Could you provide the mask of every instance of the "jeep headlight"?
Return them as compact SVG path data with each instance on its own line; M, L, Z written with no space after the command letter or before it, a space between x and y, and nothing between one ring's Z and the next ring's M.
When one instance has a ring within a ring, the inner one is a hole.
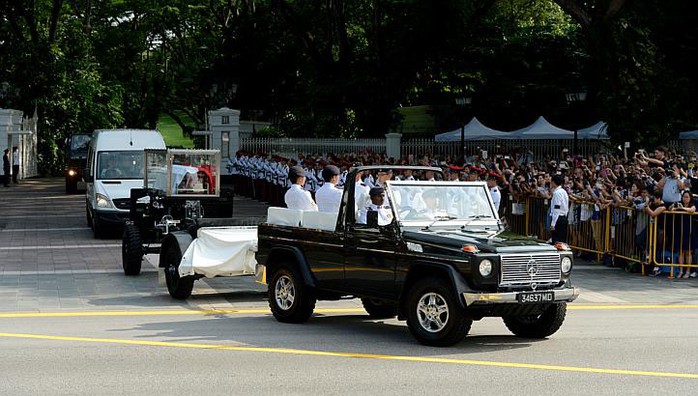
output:
M73 169L71 169L68 171L68 175L71 177L75 176L77 173L78 172Z
M491 275L493 268L493 264L491 260L487 259L483 259L479 264L479 272L482 277L487 277Z
M567 274L571 271L572 267L572 261L571 257L567 256L563 256L561 260L561 269L562 273Z
M114 206L111 200L103 194L97 193L96 195L96 199L97 207L100 208L114 208Z

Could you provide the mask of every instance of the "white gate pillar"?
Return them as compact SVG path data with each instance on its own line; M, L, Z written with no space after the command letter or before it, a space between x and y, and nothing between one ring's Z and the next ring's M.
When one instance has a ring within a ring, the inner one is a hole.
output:
M208 127L211 133L210 139L211 139L210 149L219 149L221 152L221 161L223 162L234 157L240 146L240 111L224 107L216 110L212 110L208 112Z
M402 134L398 133L388 133L385 135L386 139L386 153L389 159L391 157L397 160L401 157L401 138Z

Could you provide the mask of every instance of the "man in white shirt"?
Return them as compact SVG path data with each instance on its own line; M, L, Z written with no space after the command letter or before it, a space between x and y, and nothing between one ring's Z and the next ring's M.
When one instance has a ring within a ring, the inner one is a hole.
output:
M359 210L370 204L370 200L369 196L370 188L364 181L365 171L357 172L355 178L355 189L354 196L356 215L358 219ZM353 166L361 166L360 164Z
M501 193L497 184L499 177L496 173L490 173L487 179L487 183L496 211L498 212L500 207L501 199Z
M367 224L368 212L377 212L378 224L380 226L388 225L393 221L393 217L391 209L389 205L384 205L385 198L384 195L384 189L381 187L372 187L369 193L371 202L368 206L362 208L359 212L359 218L357 222L361 224Z
M567 243L568 221L567 217L569 209L569 198L567 192L561 187L564 182L562 175L556 174L551 178L551 187L553 191L551 202L551 235L552 243L561 242Z
M319 188L315 194L317 204L319 212L325 212L338 214L343 192L344 191L336 187L340 176L339 168L333 165L326 165L322 171L322 177L324 181L323 185Z
M309 192L303 189L306 181L306 174L302 167L298 166L290 167L288 179L293 183L286 193L284 198L287 208L308 211L317 211L318 209Z

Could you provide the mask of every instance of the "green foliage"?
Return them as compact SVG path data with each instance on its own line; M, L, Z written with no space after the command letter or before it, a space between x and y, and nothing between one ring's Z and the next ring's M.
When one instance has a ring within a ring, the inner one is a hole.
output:
M157 124L157 130L160 131L166 144L168 147L191 148L195 147L193 140L188 136L185 135L181 127L170 115L162 114L159 118ZM188 124L193 121L182 115L182 116Z
M578 128L603 119L609 123L612 136L635 137L648 145L663 141L677 131L698 126L698 108L695 104L698 20L688 2L609 0L276 0L113 0L82 2L51 0L0 1L0 84L0 106L17 108L30 115L37 107L40 118L39 139L42 172L55 173L62 169L61 144L67 134L111 127L165 127L176 139L204 126L205 111L226 106L242 110L242 118L272 121L274 127L257 134L275 136L382 137L386 132L416 129L449 130L475 115L487 124L500 129L516 129L542 115L564 128ZM588 101L573 106L565 102L565 93L586 90ZM461 110L454 105L455 97L471 97L472 103ZM190 142L184 137L173 144L185 146ZM430 110L413 114L409 108Z

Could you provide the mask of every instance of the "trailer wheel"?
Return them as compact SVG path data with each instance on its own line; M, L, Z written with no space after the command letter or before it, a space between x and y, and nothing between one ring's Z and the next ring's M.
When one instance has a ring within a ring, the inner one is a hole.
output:
M193 286L195 279L193 276L180 277L178 270L182 258L182 254L179 247L175 244L168 244L161 252L161 256L164 258L165 266L164 270L168 291L171 296L176 299L183 300L187 299L192 294Z
M124 273L126 275L138 275L141 270L142 261L144 253L143 249L142 240L139 230L134 224L125 224L122 240L122 261Z

